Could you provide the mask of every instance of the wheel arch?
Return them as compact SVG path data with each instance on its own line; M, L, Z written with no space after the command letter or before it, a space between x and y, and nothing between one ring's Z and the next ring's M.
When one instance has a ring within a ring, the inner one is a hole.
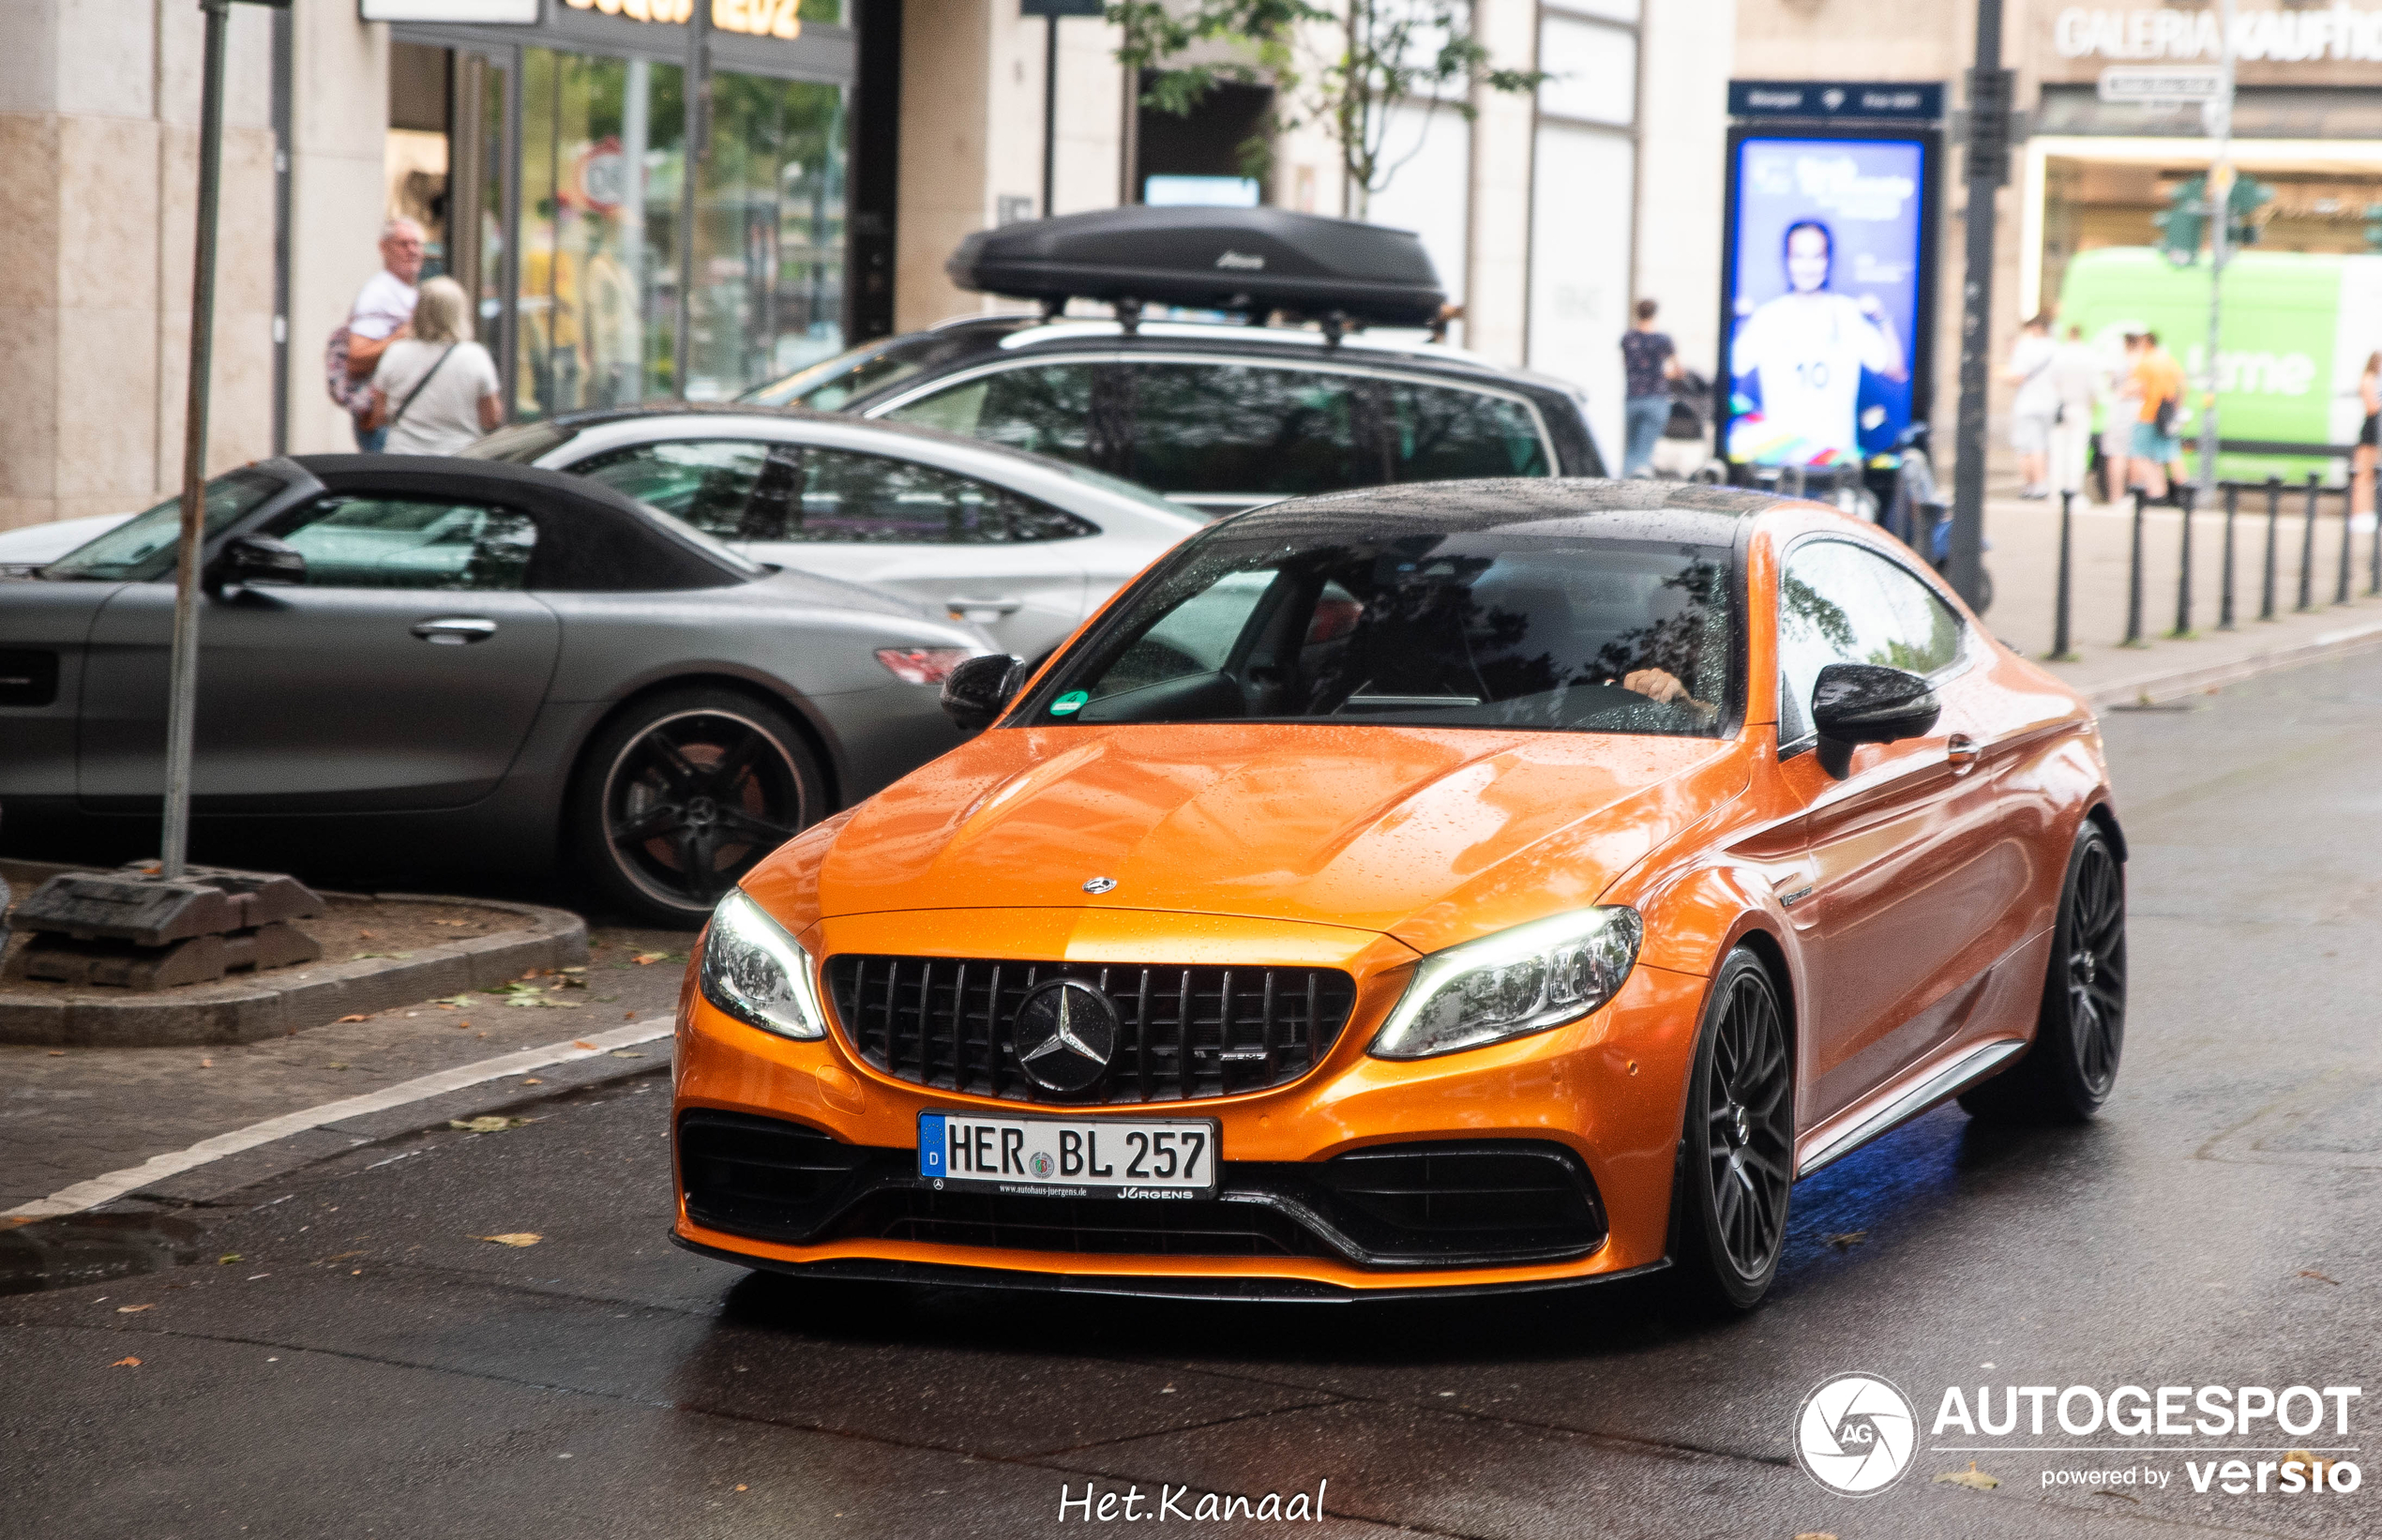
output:
M2127 841L2109 798L2104 795L2088 807L2085 816L2098 826L2112 844L2115 855L2121 866L2129 862L2130 856Z

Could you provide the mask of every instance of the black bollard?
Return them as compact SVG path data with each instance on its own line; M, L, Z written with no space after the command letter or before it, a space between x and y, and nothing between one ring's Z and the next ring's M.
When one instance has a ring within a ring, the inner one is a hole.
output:
M2171 637L2177 640L2192 637L2193 520L2197 487L2187 484L2177 488L2181 516L2181 535L2176 623Z
M2143 597L2143 551L2146 494L2143 489L2135 488L2133 493L2127 627L2123 645L2135 647L2142 646Z
M2304 612L2313 610L2313 585L2315 523L2319 492L2319 477L2317 473L2310 472L2306 479L2306 497L2303 545L2299 573L2297 611Z
M2281 486L2279 477L2270 476L2267 482L2267 526L2260 620L2274 620L2277 599L2278 537Z
M2382 596L2382 516L2377 516L2370 548L2370 578L2367 596ZM2382 508L2382 499L2377 499L2377 508Z
M2225 483L2224 491L2224 552L2222 566L2221 603L2219 630L2235 629L2236 607L2236 581L2235 523L2238 513L2239 487L2239 483Z
M2054 643L2050 657L2054 661L2066 661L2074 657L2071 646L2072 559L2073 491L2063 490L2060 494L2061 518L2060 524Z
M2344 487L2343 493L2343 527L2336 591L2333 602L2337 605L2347 605L2353 600L2353 518L2350 505L2352 501L2350 487Z

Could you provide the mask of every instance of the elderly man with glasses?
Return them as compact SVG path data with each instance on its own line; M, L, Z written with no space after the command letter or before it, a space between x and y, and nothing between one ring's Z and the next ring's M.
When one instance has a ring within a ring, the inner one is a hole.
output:
M348 321L348 371L353 378L369 381L390 341L408 335L418 296L417 285L424 262L425 231L416 221L400 217L384 223L379 244L384 266L365 283L352 307ZM368 453L381 453L386 437L386 427L366 427L370 417L361 414L354 418L358 449Z

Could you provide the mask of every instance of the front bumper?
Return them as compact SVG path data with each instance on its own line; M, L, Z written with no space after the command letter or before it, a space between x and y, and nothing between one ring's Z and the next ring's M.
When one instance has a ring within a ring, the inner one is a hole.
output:
M1202 1297L1331 1298L1554 1285L1645 1270L1665 1261L1672 1172L1704 979L1640 964L1615 1001L1581 1021L1531 1037L1429 1060L1396 1063L1367 1058L1364 1049L1404 985L1412 955L1385 939L1349 930L1199 917L1206 944L1252 965L1337 964L1358 977L1356 1011L1321 1065L1291 1085L1227 1097L1091 1109L1093 1114L1216 1118L1224 1188L1215 1201L1170 1206L1163 1222L1119 1216L1145 1206L1120 1200L1014 1199L932 1192L914 1176L917 1115L933 1110L1057 1110L927 1089L868 1067L837 1031L822 1042L794 1042L744 1026L689 993L680 1019L673 1127L777 1129L826 1138L793 1149L793 1166L835 1168L807 1194L770 1194L767 1180L739 1179L747 1202L724 1201L718 1169L689 1167L720 1148L680 1138L676 1240L755 1266L844 1276L977 1281ZM1381 1220L1379 1204L1349 1196L1349 1155L1412 1152L1419 1146L1451 1172L1463 1152L1539 1157L1523 1170L1570 1172L1577 1201L1549 1196L1484 1246ZM881 916L823 926L815 953L882 949L899 925L913 945L921 916ZM1003 940L1003 911L934 916L936 950L984 955ZM1034 947L1033 953L1091 962L1154 955L1148 933ZM1007 944L1050 924L1049 913L1008 912Z

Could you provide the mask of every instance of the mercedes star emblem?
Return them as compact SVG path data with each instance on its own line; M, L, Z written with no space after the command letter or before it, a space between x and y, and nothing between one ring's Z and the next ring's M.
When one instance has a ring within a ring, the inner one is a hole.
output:
M1039 1087L1063 1095L1086 1091L1105 1073L1117 1049L1122 1022L1113 1003L1093 985L1076 979L1057 979L1030 989L1019 1005L1012 1037L1021 1070Z
M1104 894L1114 889L1118 884L1116 879L1107 876L1096 876L1088 880L1081 886L1085 893L1093 895Z

